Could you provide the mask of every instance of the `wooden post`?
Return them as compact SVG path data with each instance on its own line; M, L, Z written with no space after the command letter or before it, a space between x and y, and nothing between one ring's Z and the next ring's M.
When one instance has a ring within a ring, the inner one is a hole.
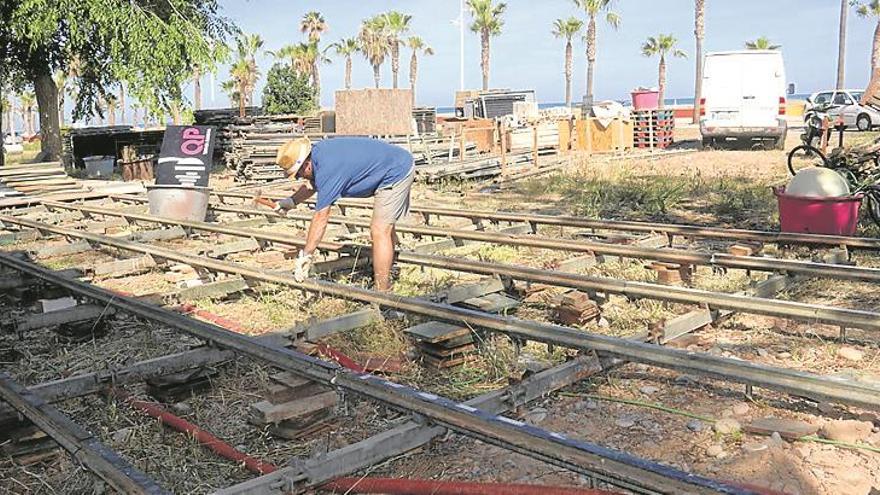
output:
M589 117L585 119L586 127L585 137L586 141L586 148L588 155L593 155L592 133L592 129L593 119Z
M459 150L460 155L459 156L459 160L462 161L464 160L466 148L466 142L465 137L466 133L466 129L463 125L460 137Z
M502 118L499 123L500 152L501 156L501 170L502 176L506 174L507 168L507 154L506 135L507 131L505 122Z
M537 123L533 125L533 144L532 148L533 160L534 167L538 167L538 125Z

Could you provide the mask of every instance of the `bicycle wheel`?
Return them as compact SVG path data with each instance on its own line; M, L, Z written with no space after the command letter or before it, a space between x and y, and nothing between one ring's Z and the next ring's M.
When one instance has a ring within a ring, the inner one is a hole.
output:
M788 168L792 176L800 170L808 167L819 166L825 166L827 161L825 157L820 150L810 145L802 144L792 149L788 155Z
M868 213L875 224L880 228L880 188L872 188L865 192L866 204L868 208Z

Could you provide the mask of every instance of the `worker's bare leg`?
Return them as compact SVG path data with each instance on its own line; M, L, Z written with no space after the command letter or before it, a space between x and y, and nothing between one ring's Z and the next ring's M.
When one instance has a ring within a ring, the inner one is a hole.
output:
M374 221L371 225L372 251L375 290L385 292L390 291L391 285L391 277L390 275L395 253L395 242L396 234L393 224L387 224L379 223Z

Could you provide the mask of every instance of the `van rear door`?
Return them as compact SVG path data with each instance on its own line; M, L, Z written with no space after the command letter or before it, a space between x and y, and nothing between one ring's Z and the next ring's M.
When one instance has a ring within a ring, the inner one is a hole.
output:
M711 55L706 58L705 77L706 85L711 87L706 88L706 107L707 119L723 126L733 126L738 125L740 105L742 95L741 90L741 68L738 58L734 55Z
M784 84L784 75L781 60L781 55L773 54L756 54L752 56L739 56L741 61L739 78L741 85L740 126L745 127L775 127L777 123L781 94L780 89Z

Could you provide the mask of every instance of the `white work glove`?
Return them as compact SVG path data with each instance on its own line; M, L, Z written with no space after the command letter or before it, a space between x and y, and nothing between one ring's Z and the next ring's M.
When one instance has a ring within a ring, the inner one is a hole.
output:
M295 208L296 204L292 198L288 197L277 201L275 208L274 206L274 211L281 214L286 214L286 212L294 208Z
M296 260L295 264L294 277L297 282L304 282L309 276L313 260L312 254L305 254L304 251L300 251L299 255Z

